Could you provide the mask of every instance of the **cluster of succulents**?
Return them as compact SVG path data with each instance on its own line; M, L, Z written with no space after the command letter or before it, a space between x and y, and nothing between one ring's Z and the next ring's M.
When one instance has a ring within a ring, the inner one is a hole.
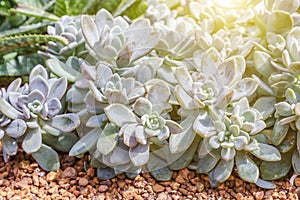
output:
M54 170L59 167L58 161L49 157L58 157L53 148L77 157L89 152L91 165L97 169L97 176L101 179L108 179L125 172L128 177L133 177L143 171L149 171L157 180L169 180L172 176L172 171L187 167L208 175L211 185L216 186L227 180L235 167L240 177L244 180L266 188L271 188L275 185L267 181L282 178L293 168L296 174L300 174L300 151L299 144L300 118L300 56L300 26L299 0L291 0L288 5L282 0L248 0L238 1L233 5L227 5L217 1L183 1L171 7L153 0L148 2L149 8L143 16L133 20L121 16L115 17L105 9L101 9L95 16L84 15L79 18L65 16L48 29L49 35L65 37L69 42L66 47L59 43L50 42L44 52L38 52L45 60L45 68L39 65L34 68L29 77L29 82L21 86L21 80L17 79L0 92L0 137L5 158L17 153L18 142L22 142L22 147L26 153L31 153L45 170ZM40 156L47 153L49 158Z
M43 66L37 64L33 69L29 77L29 82L21 86L21 78L17 79L10 84L7 89L2 88L0 99L1 104L0 108L1 116L1 131L2 151L5 161L10 156L16 155L18 148L18 142L22 142L22 149L27 153L32 155L40 165L43 168L47 170L55 170L59 169L59 164L58 155L53 148L62 151L68 152L78 139L76 135L73 131L79 126L80 122L79 117L73 113L65 113L62 97L63 98L67 89L67 80L64 78L49 78L49 74Z

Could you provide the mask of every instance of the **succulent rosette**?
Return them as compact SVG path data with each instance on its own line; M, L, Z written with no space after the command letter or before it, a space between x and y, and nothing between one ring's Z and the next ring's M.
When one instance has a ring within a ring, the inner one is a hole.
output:
M53 58L58 59L63 61L67 60L68 57L73 56L83 57L87 54L87 50L85 48L85 40L84 40L80 25L80 17L76 16L70 17L72 16L62 16L59 21L55 22L54 26L49 26L47 27L47 31L49 35L57 36L61 36L67 39L68 41L68 45L64 46L63 44L56 42L49 42L48 47L44 50L46 51L40 51L38 52L40 56L46 59Z
M0 110L2 114L13 121L6 126L5 135L2 141L4 152L11 156L16 153L18 148L17 141L21 141L23 150L27 153L32 154L34 158L38 161L42 168L49 170L55 170L59 168L58 155L52 148L46 145L47 144L59 150L68 151L77 139L77 136L72 132L79 126L80 122L78 117L76 114L70 113L65 114L61 113L62 107L61 100L65 93L67 86L67 82L65 78L48 78L48 72L41 65L37 65L32 71L29 78L29 85L25 84L21 89L19 89L21 82L19 79L11 84L11 88L8 88L7 92L0 99L1 103ZM47 159L41 155L44 154L54 158L52 161ZM61 143L59 145L59 139Z
M89 82L91 91L87 93L86 98L90 95L91 102L97 103L104 112L99 113L90 117L86 124L87 127L94 128L84 135L71 150L70 155L79 155L87 151L93 152L93 159L94 165L99 166L99 163L102 163L99 168L98 176L103 177L104 172L100 170L103 166L113 169L111 176L123 172L138 174L144 165L148 163L151 152L150 148L152 143L157 143L165 146L168 144L167 140L171 134L175 134L182 131L182 127L176 122L166 118L168 113L172 107L168 104L170 97L170 90L167 84L162 81L156 80L145 83L145 85L138 84L134 84L133 79L120 79L117 74L112 74L109 68L103 66L97 66L102 69L98 71L101 75L104 70L108 70L107 82L101 82L102 86L96 92L94 83ZM134 92L135 95L127 95L126 92L134 91L143 91L141 94ZM134 85L137 87L129 90L128 85ZM108 98L114 97L111 101L105 98L105 93ZM119 95L125 98L116 98ZM122 85L126 86L122 91ZM110 95L116 92L115 95ZM102 131L101 127L104 127Z
M235 162L240 177L249 182L256 183L259 179L259 169L257 165L251 157L254 156L262 160L269 161L278 161L282 158L280 152L273 146L259 140L257 140L255 136L264 130L266 126L265 122L262 120L262 116L258 110L249 106L248 100L246 98L242 98L241 100L233 104L233 108L232 113L214 113L213 116L218 117L215 121L211 122L211 127L201 127L206 130L201 131L209 134L202 135L204 138L198 154L199 158L200 158L197 170L202 173L208 173L211 184L216 185L225 181L230 175ZM215 112L211 108L209 112ZM224 171L226 167L226 172L220 170L223 169ZM209 161L209 165L205 164Z

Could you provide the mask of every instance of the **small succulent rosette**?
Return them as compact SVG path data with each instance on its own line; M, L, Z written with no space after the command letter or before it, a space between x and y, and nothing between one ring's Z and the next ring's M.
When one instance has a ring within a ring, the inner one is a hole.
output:
M196 133L201 135L203 139L198 155L200 159L199 161L197 170L201 173L208 173L209 177L210 183L215 186L223 182L229 178L235 163L240 177L249 182L256 183L259 179L259 169L257 165L251 157L254 156L264 161L277 161L281 160L281 155L278 149L273 146L256 139L255 135L263 131L266 127L261 114L257 109L250 107L247 98L244 98L233 104L232 113L226 113L209 109L210 117L211 121L202 121L203 123L199 130L204 130Z
M42 57L46 59L54 58L57 59L64 61L70 56L85 57L87 53L87 51L85 47L85 40L84 40L80 25L80 17L78 16L72 16L74 17L66 16L62 16L59 21L55 22L54 26L48 26L47 29L48 34L54 36L60 36L65 38L68 40L68 44L65 46L60 43L56 42L49 42L47 48L43 51L38 51L38 54Z
M78 79L68 92L67 95L67 100L69 103L69 110L73 112L78 112L82 122L82 124L90 128L94 128L101 127L105 123L106 119L104 112L104 108L111 104L115 103L119 103L123 104L127 106L131 104L139 97L143 96L145 93L145 89L143 85L138 81L133 78L129 77L129 78L122 77L118 74L113 72L111 68L107 63L99 62L96 66L92 66L85 63L81 64L82 73L82 77ZM86 135L83 133L79 132L79 135Z
M96 14L95 19L89 16L82 16L81 20L81 24L83 35L87 43L91 56L95 58L96 61L102 61L110 63L119 68L126 67L131 63L149 53L159 41L160 35L158 31L153 30L149 20L141 18L134 21L130 24L123 18L119 16L114 18L108 11L102 9Z
M204 63L198 63L200 72L194 72L190 74L187 68L177 68L175 74L179 84L175 88L175 95L181 107L188 110L201 109L209 105L222 109L226 108L229 104L242 98L249 96L258 88L258 82L251 78L242 78L242 74L245 72L246 66L244 58L240 56L234 56L227 59L217 65L213 63L213 62L208 55Z
M15 139L21 136L25 133L27 128L26 124L23 119L19 119L17 118L22 116L20 115L11 113L7 110L5 108L5 104L7 103L10 93L26 93L28 89L27 85L20 87L21 85L21 79L19 78L10 83L10 84L7 89L3 88L1 88L0 93L0 101L2 102L2 106L1 106L4 111L4 112L0 111L0 138L2 142L2 149L4 161L7 162L7 160L8 156L12 156L16 154L18 148L17 143ZM18 126L17 133L14 127Z
M170 90L167 84L160 80L153 80L146 83L144 87L145 96L140 95L132 101L128 101L128 99L123 99L123 101L109 102L106 103L104 109L106 121L102 130L99 124L100 115L95 115L87 122L87 126L92 126L92 121L96 127L80 139L70 152L71 155L79 155L87 151L92 152L93 156L92 162L98 167L98 176L103 178L104 172L108 173L106 167L110 167L112 176L122 172L127 172L127 174L139 174L144 166L148 164L150 155L152 153L151 144L157 143L160 145L168 145L168 139L171 134L176 134L182 131L182 127L176 122L167 118L168 114L172 107L169 104L170 94ZM111 86L105 90L99 90L96 94L102 91L105 94L113 94L113 92L120 94L119 90L123 83L119 81L118 87L113 91ZM108 80L106 85L113 86L111 79L107 76ZM114 81L117 76L112 75ZM130 83L127 79L120 79ZM91 92L95 95L94 91ZM102 170L104 167L106 170Z
M65 78L49 78L46 69L40 65L36 65L30 74L29 79L29 83L20 88L21 81L18 79L12 83L8 89L6 94L0 98L1 105L0 110L1 114L11 120L4 130L4 135L2 139L2 144L5 155L13 155L17 153L18 146L17 142L22 142L22 147L25 152L33 155L33 156L44 170L57 170L59 167L58 155L49 145L59 150L68 151L77 139L77 137L73 132L80 124L79 118L76 114L70 113L64 114L64 110L61 101L67 89L67 82ZM48 156L54 159L48 159L47 156Z

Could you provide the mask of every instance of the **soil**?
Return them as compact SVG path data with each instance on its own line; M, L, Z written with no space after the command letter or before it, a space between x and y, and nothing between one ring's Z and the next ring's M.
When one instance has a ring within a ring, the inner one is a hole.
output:
M271 190L265 190L258 187L254 184L247 183L237 177L236 172L224 183L217 188L212 188L209 183L207 175L200 175L191 170L185 169L173 173L173 178L171 181L159 182L154 180L149 173L143 173L132 180L127 178L123 175L119 175L111 180L100 181L96 176L95 170L91 167L85 170L85 163L86 157L80 158L70 157L65 154L60 154L61 164L61 169L56 172L46 172L41 169L31 156L21 151L15 156L10 158L8 163L4 163L0 153L0 200L5 199L15 200L20 199L24 200L28 199L50 199L64 200L71 199L90 199L94 200L115 199L126 199L140 200L144 199L155 200L184 200L188 199L192 200L205 199L236 199L240 200L245 199L297 199L300 194L300 178L296 178L294 186L290 185L289 180L293 173L281 180L274 182L278 188Z

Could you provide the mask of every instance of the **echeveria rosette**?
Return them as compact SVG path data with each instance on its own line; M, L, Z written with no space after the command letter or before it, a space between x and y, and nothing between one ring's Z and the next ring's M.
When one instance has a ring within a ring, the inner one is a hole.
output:
M22 93L26 92L27 86L26 88L27 85L20 87L21 85L21 79L19 78L10 83L10 84L7 89L3 88L1 88L0 93L1 108L4 112L0 112L0 139L2 142L2 149L4 161L7 162L8 156L12 156L16 154L18 149L17 140L20 137L25 133L27 129L27 125L23 119L17 119L21 117L21 113L19 113L15 110L9 110L7 106L9 105L7 101L10 93Z
M4 143L8 141L11 143L9 148L12 149L14 143L11 138L15 138L22 142L22 147L25 152L33 155L33 156L44 170L57 170L59 167L58 155L54 150L43 143L44 142L52 146L51 142L44 140L43 136L49 134L55 137L60 137L61 141L53 140L56 142L61 142L69 148L72 146L77 138L72 131L78 127L80 123L78 116L72 113L62 114L62 105L60 101L66 92L67 82L65 78L48 78L48 74L45 68L38 64L31 72L29 78L29 85L25 84L22 90L7 93L7 99L0 98L1 104L0 109L1 113L14 120L7 126L6 131L8 138L3 137ZM42 153L54 159L47 160L46 157L41 156ZM65 132L74 137L64 137ZM59 148L59 144L53 144L53 146ZM18 83L14 86L18 87ZM73 141L66 141L70 139Z
M285 97L286 101L282 101L275 104L275 107L276 111L274 117L275 115L276 121L274 127L272 131L272 135L271 140L274 145L280 145L286 137L290 129L294 131L298 131L299 133L300 127L300 117L299 119L300 113L299 92L294 91L292 88L288 88L285 92Z
M200 73L195 71L191 76L189 72L186 68L177 68L175 74L179 84L175 88L175 95L181 107L188 110L201 109L207 106L213 106L219 109L226 108L227 105L244 97L250 96L256 89L258 85L256 81L250 78L242 78L242 75L246 67L244 58L240 56L234 56L224 61L217 66L209 58L201 63L198 63Z
M102 173L100 168L107 167L111 169L109 173L113 175L123 172L138 174L141 170L141 167L146 164L150 158L150 143L157 143L167 145L167 139L170 134L182 131L181 126L175 122L166 118L167 114L170 110L169 102L170 96L170 88L163 82L155 79L146 83L144 87L145 93L144 97L139 97L129 104L123 104L123 102L108 104L104 107L105 113L93 116L89 119L86 125L94 128L85 134L74 146L70 151L70 155L79 155L88 151L93 152L93 165L98 168L99 173ZM102 123L104 118L106 124ZM100 128L104 125L104 129Z
M67 60L68 57L72 56L83 57L87 54L87 50L85 48L85 40L84 40L80 25L80 17L76 16L72 17L68 16L62 16L59 21L55 22L54 26L48 26L47 29L47 33L50 35L57 36L61 36L67 39L68 41L68 45L64 47L61 43L53 42L49 42L47 47L44 52L42 51L38 51L38 54L42 57L46 59L48 59L52 58L64 61Z
M217 119L209 121L203 121L206 123L199 127L204 130L198 133L204 138L199 153L200 160L198 166L198 171L202 173L209 173L210 182L214 185L217 185L225 181L230 176L235 161L240 177L249 182L255 183L258 181L259 173L259 169L251 158L250 154L251 154L262 160L269 161L278 161L282 158L278 149L268 144L257 141L254 136L261 132L266 126L259 111L249 106L248 100L244 97L238 102L233 104L233 109L231 114L219 112L213 116L219 116ZM210 165L204 166L207 161L210 161ZM226 168L226 170L220 171L221 168ZM248 174L247 170L252 171ZM212 109L210 112L214 112Z
M103 109L109 105L115 103L120 103L126 105L132 104L137 98L144 95L145 91L144 86L133 78L129 77L130 78L120 77L118 73L113 73L112 69L105 63L99 63L95 66L92 66L84 64L82 66L83 77L77 81L68 92L67 99L70 103L69 109L73 112L80 111L79 115L83 126L87 126L80 131L80 135L84 135L88 132L90 128L95 128L100 127L105 124L107 118L106 117Z
M150 26L149 20L145 19L141 19L135 20L130 26L125 19L121 17L113 18L111 14L102 8L96 15L94 20L89 16L82 16L81 23L83 34L88 45L91 50L90 53L97 61L104 61L112 64L116 67L127 67L131 63L149 53L159 41L159 33Z
M89 89L91 93L95 99L98 103L103 105L103 108L110 104L117 103L121 103L127 105L133 102L137 97L141 96L146 92L142 84L133 78L128 78L120 77L118 73L113 73L111 69L107 66L103 65L99 65L96 69L96 77L95 81L89 81ZM88 106L90 102L86 102ZM105 74L105 77L102 76Z
M181 126L172 120L168 120L163 117L162 112L169 106L167 106L170 96L169 88L165 85L157 84L154 83L150 88L147 94L147 98L141 97L136 100L132 107L133 111L132 111L127 107L121 104L112 104L105 108L105 112L110 122L115 124L120 127L119 136L123 138L123 142L129 149L129 157L134 166L143 166L148 162L150 150L150 141L153 142L153 138L157 138L157 140L162 141L166 140L170 134L175 134L181 132L182 130Z

